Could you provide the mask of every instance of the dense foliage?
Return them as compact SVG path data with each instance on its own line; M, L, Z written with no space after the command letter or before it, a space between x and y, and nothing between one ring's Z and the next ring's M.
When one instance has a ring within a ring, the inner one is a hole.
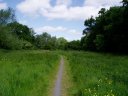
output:
M91 52L85 52L71 51L67 53L64 54L66 55L69 62L69 65L71 69L71 72L73 80L76 86L76 87L69 91L74 95L72 96L128 96L128 90L127 92L128 86L128 74L127 76L128 70L127 71L128 65L128 56L123 56L108 54L103 54Z
M108 10L107 10L103 8L99 11L99 16L95 18L91 17L90 19L86 20L84 26L85 24L86 28L83 32L84 36L81 41L84 50L101 51L114 52L128 52L127 50L128 48L128 15L128 1L126 0L123 1L123 6L112 7Z
M17 22L15 17L15 13L12 9L8 8L7 10L0 10L0 48L7 49L33 49L33 48L49 50L62 49L64 50L67 43L67 40L63 38L59 38L53 37L49 34L45 32L39 35L35 35L34 30L25 25L23 25Z
M81 48L80 41L78 40L74 40L69 42L68 42L66 46L66 49L71 50L81 50Z
M21 24L16 21L15 12L10 8L9 8L6 10L0 10L0 48L9 49L33 49L33 48L49 50L54 50L58 49L65 50L89 50L93 51L112 52L121 52L126 53L128 48L128 23L128 2L127 0L123 0L122 2L123 4L122 6L118 6L112 7L111 8L107 10L104 8L102 8L99 12L99 14L96 18L92 17L89 19L85 20L84 26L86 27L83 32L84 36L82 37L80 41L79 40L73 41L68 42L67 40L63 38L59 38L53 37L49 34L45 32L44 34L44 32L41 34L35 34L33 29L28 27L29 26L23 25Z
M29 50L20 51L14 50L15 51L4 50L0 50L0 96L48 96L47 93L49 93L48 87L49 89L52 78L53 80L52 75L56 69L59 63L59 56L55 51L54 53L49 51Z
M0 47L6 49L21 49L22 47L22 41L20 40L15 36L10 33L10 29L7 28L9 27L4 26L0 26Z
M10 8L6 9L8 10L2 10L4 9L0 10L0 25L5 25L9 23L14 22L16 20L14 12L14 10Z

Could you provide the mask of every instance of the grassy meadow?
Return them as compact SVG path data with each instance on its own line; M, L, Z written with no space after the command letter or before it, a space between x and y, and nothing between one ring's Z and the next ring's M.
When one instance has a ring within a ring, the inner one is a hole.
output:
M35 50L23 51L12 51L0 50L0 96L47 96L49 89L49 84L51 84L52 80L52 78L57 74L55 74L57 70L56 70L60 60L60 55L66 56L65 57L65 61L67 65L68 63L68 68L64 70L67 70L71 72L66 71L66 73L70 74L70 76L72 80L73 87L70 89L68 89L71 96L128 96L128 64L128 56L123 56L108 54L104 54L89 52L67 51L69 52L61 51L43 51L39 50L33 51ZM72 85L69 82L65 84ZM66 75L63 78L65 78Z
M88 52L68 52L70 53L65 55L67 56L71 69L71 71L72 77L76 87L71 91L73 95L74 96L128 96L128 56L117 56L109 54L103 54Z
M12 51L0 50L0 96L47 96L47 88L49 87L49 83L51 79L51 75L58 64L60 57L59 59L59 55L54 52L46 51Z

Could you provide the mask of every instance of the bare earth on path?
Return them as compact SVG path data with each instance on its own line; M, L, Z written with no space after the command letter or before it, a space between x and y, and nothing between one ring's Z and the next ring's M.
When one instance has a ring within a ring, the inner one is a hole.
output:
M48 95L46 96L72 96L72 95L68 93L70 93L70 89L71 89L73 84L71 78L70 69L69 64L66 58L62 56L61 56L59 65L60 66L56 67L55 71L54 71L50 81L50 87L48 89Z
M62 56L61 59L58 73L57 74L57 79L55 83L54 94L53 92L54 95L52 96L61 96L61 92L62 84L62 79L64 67L64 58Z

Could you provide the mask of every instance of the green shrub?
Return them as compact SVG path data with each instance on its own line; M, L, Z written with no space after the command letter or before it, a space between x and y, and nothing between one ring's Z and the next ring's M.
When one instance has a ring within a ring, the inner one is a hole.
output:
M8 28L9 27L1 26L0 27L0 46L1 48L10 49L21 49L22 48L22 44L21 40L20 40L15 36L13 36Z

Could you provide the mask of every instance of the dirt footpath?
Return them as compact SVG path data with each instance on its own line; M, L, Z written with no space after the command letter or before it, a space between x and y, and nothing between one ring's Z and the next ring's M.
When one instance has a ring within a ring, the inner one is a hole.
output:
M62 56L61 59L58 73L57 74L57 79L55 83L54 94L53 92L54 95L52 96L61 96L61 92L62 84L62 79L64 67L64 58Z

